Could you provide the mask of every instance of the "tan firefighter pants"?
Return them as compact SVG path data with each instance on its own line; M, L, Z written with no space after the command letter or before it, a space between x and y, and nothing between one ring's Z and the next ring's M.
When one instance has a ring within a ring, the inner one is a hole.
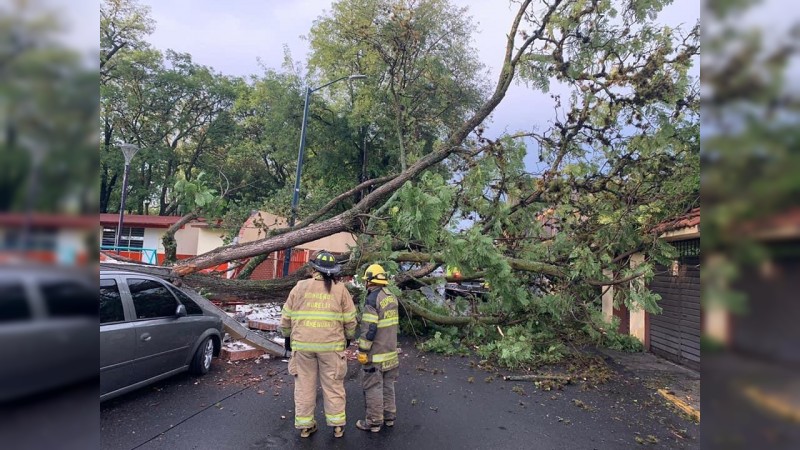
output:
M315 423L314 417L316 405L317 382L318 377L322 388L326 421L328 426L344 426L346 422L345 408L346 404L345 390L343 381L347 372L347 363L344 352L308 352L294 351L289 364L289 373L294 376L295 380L294 398L295 402L295 429L311 428Z
M395 382L398 378L399 370L398 366L383 373L378 367L372 366L366 366L363 371L363 384L366 406L366 420L369 425L383 425L384 420L396 420L395 388Z

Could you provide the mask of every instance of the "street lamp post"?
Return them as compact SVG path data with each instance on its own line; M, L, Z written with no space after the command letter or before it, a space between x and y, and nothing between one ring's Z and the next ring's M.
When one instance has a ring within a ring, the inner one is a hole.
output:
M345 80L365 79L367 75L359 74L355 74L336 79L316 88L306 87L303 117L302 119L300 143L299 148L297 164L295 184L292 199L290 220L289 218L289 228L294 227L296 218L300 187L300 182L304 157L305 142L307 125L310 95L314 92L340 81ZM283 269L283 276L287 276L289 271L292 249L290 246L285 251L285 257Z
M119 145L125 159L124 173L121 194L121 198L118 223L115 242L115 246L118 252L121 242L124 212L126 200L128 175L131 161L134 155L138 152L139 148L135 145L126 143Z
M31 164L30 175L25 204L25 218L19 243L19 250L23 251L28 250L36 250L32 245L33 212L35 208L39 185L39 177L41 170L41 166L46 155L47 149L39 140L24 136L19 141L29 150L31 157Z

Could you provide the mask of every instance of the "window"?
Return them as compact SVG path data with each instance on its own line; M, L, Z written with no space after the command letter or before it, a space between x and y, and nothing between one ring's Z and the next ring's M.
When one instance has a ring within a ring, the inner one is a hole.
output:
M23 230L9 230L5 235L3 244L4 248L11 249L21 249L37 251L55 251L57 242L57 230L52 228L32 227L28 233L26 238Z
M120 246L124 248L126 247L135 248L143 248L144 236L144 227L134 227L132 228L123 226L122 230L122 234L120 238ZM102 243L103 246L116 246L116 227L106 227L103 228Z
M188 315L203 315L203 311L201 307L193 300L186 294L179 289L174 289L174 293L175 292L180 302L186 307Z
M41 283L41 291L51 317L81 316L96 317L98 312L97 295L88 286L69 280L62 280L60 281L49 281Z
M31 318L31 314L24 286L18 282L4 282L0 281L0 323L4 322L23 321Z
M173 295L164 285L154 280L130 278L127 281L132 296L137 319L142 319L164 317L171 317L176 315L177 304Z
M99 310L100 322L102 324L106 323L121 322L125 320L122 302L117 285L116 281L112 279L101 279L100 282Z

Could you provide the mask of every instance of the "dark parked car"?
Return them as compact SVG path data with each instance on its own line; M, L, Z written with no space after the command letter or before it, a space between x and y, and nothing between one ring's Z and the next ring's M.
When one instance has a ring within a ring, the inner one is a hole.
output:
M210 368L212 357L219 354L223 332L222 319L204 310L182 290L159 278L126 271L101 270L99 283L100 297L100 374L101 402L187 370L198 375L206 374Z

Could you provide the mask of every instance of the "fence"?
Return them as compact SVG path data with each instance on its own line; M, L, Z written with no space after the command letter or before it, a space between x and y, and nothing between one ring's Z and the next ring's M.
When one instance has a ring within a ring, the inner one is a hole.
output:
M152 248L119 247L115 246L100 246L101 250L106 250L111 251L121 256L137 261L149 264L157 264L157 250Z

